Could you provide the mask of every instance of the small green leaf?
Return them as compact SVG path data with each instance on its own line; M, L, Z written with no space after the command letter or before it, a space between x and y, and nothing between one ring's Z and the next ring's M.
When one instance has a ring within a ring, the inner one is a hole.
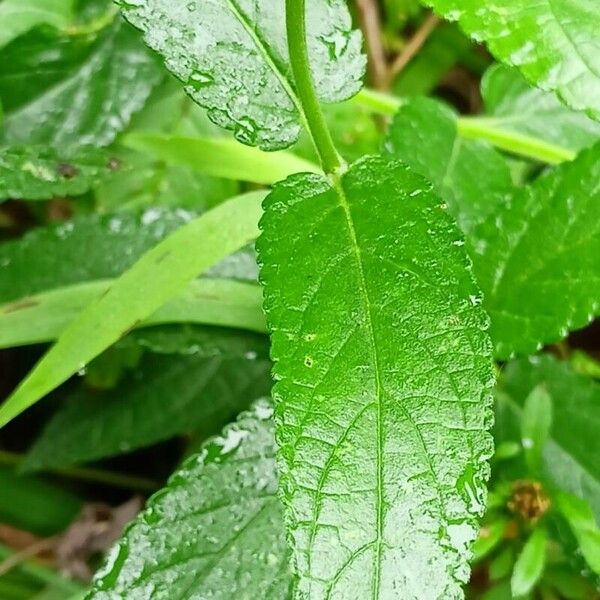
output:
M125 18L143 31L147 44L162 56L168 69L185 84L186 92L199 104L207 109L209 117L217 124L233 131L236 138L245 144L258 146L265 150L274 150L288 147L298 139L303 115L295 90L288 61L284 6L283 0L261 0L251 3L234 0L218 0L209 4L184 0L139 0L135 2L118 0ZM333 102L348 99L360 89L365 63L361 50L361 35L352 29L351 18L344 0L315 0L308 5L308 45L314 80L320 99Z
M263 184L271 184L297 172L321 172L316 165L285 151L267 153L258 149L245 146L233 140L228 139L170 136L153 133L134 133L125 137L123 143L127 146L152 155L167 164L191 167L208 175Z
M541 464L544 446L549 438L552 421L552 401L547 391L543 385L539 385L530 392L525 401L521 418L521 438L525 456L527 462L529 467L534 473L539 471Z
M87 307L66 329L57 342L35 367L0 408L0 426L4 425L77 372L130 329L153 313L182 290L200 273L228 255L246 245L255 238L258 232L258 220L261 213L260 203L265 192L254 192L231 199L180 228L145 254L111 286L107 293Z
M277 484L271 405L263 400L224 430L223 435L207 442L199 454L189 459L182 468L173 475L166 487L150 499L145 510L126 531L122 539L109 555L106 565L97 573L88 600L113 600L156 597L161 598L210 598L214 600L259 600L288 600L291 596L292 579L288 569L288 554L280 505L276 496Z
M219 347L185 356L146 354L138 368L115 388L104 392L90 390L83 386L68 395L62 409L55 414L29 452L21 466L27 470L36 470L63 467L107 457L150 445L182 433L198 430L209 433L219 429L242 410L246 409L250 402L269 393L271 384L267 345L264 336L230 331L212 330L211 335Z
M33 146L23 147L15 147L0 148L0 201L8 199L45 200L60 196L80 195L86 192L93 186L122 167L121 161L107 153L91 148L80 148L75 152L60 153L50 148Z
M519 598L529 593L540 579L545 565L547 540L546 533L543 528L537 527L533 532L525 544L515 563L511 579L511 589L514 597Z
M468 237L475 273L485 295L485 306L492 320L491 332L497 358L506 358L516 354L529 354L545 344L557 342L573 330L585 327L599 311L598 282L600 278L600 192L600 144L580 154L573 162L562 165L537 180L533 185L515 192L511 198Z
M44 144L61 150L66 147L83 145L106 146L113 142L117 134L126 127L134 113L141 109L153 88L163 76L160 66L135 33L125 23L116 22L92 34L68 36L49 28L38 28L19 38L0 51L0 94L5 114L0 140L8 144Z
M72 13L73 0L3 0L0 4L0 48L37 25L44 24L49 24L59 28L66 26Z
M476 563L480 561L492 552L502 540L506 529L507 521L506 519L499 519L481 528L479 536L473 545L473 549L472 563Z
M544 90L555 92L561 100L574 109L586 112L600 121L600 55L597 51L597 33L600 26L600 14L595 0L548 1L532 3L528 0L494 0L488 3L477 0L426 0L438 13L449 19L458 21L462 29L478 41L484 41L494 56L499 60L519 68L529 82Z
M505 196L512 192L513 186L509 168L504 158L486 142L465 139L459 135L457 115L452 109L435 100L427 98L416 98L403 105L395 116L384 143L385 151L401 160L434 183L439 193L448 204L451 214L456 218L463 231L469 232L475 223L479 223L494 213L503 202Z
M502 550L494 560L490 562L489 569L489 576L492 581L496 581L501 580L508 576L512 572L515 559L514 551L511 546L507 546Z
M567 148L575 152L596 142L600 136L600 125L582 113L571 110L559 101L555 95L530 86L516 69L502 65L496 64L486 71L481 83L481 90L490 124L499 130L532 136Z
M558 506L561 512L569 524L579 544L582 553L587 563L596 574L600 575L600 529L597 524L590 506L584 501L571 494L563 493L557 495Z
M576 373L568 363L559 361L547 354L510 362L504 371L499 383L502 394L498 396L498 406L504 415L498 418L498 426L510 417L516 422L513 428L515 437L520 437L518 422L526 399L534 389L541 385L546 389L552 402L552 424L550 438L544 446L543 475L549 479L553 486L585 499L593 508L596 518L600 519L600 438L597 431L597 423L600 418L600 384ZM511 424L506 422L505 430Z
M343 596L349 589L355 598L458 598L468 577L468 559L485 501L486 461L491 455L489 388L494 384L487 324L465 252L457 229L428 182L398 161L373 156L354 164L335 185L317 175L296 175L277 185L267 198L257 246L274 362L277 437L280 448L281 492L287 514L288 533L299 581L297 594L316 599Z

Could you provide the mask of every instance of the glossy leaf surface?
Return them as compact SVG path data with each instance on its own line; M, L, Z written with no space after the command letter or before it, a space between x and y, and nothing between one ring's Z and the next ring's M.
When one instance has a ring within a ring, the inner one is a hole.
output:
M460 136L457 127L457 115L452 109L433 99L417 98L402 106L396 114L385 139L384 146L385 151L404 162L434 183L439 193L448 204L450 212L457 220L463 231L469 231L473 226L494 212L513 188L510 171L505 159L487 143L483 141L465 139Z
M0 94L5 114L0 140L12 144L45 144L60 149L70 146L88 145L105 146L113 142L117 134L126 127L134 113L141 109L154 87L163 76L158 62L141 41L138 34L125 24L116 22L95 33L88 35L64 36L51 29L36 29L9 44L0 53Z
M282 149L294 143L299 136L302 110L295 92L288 61L284 6L284 0L211 0L207 2L192 2L183 0L118 0L125 18L142 31L148 45L162 55L169 70L184 83L187 93L199 104L207 109L209 117L218 125L231 130L239 141L268 150ZM343 0L311 0L307 6L309 55L316 87L321 101L339 101L349 98L360 89L365 62L361 52L361 35L353 30L349 12Z
M477 278L485 294L485 306L492 320L491 332L497 358L506 358L514 354L529 354L545 344L560 341L569 331L583 327L598 313L600 302L600 144L580 154L576 160L561 166L541 177L531 186L515 192L506 204L470 235L468 240Z
M513 597L519 598L528 594L534 587L541 576L544 567L546 556L546 550L547 540L545 531L542 527L538 527L533 532L525 544L515 563L511 579L511 589Z
M166 487L150 499L146 509L127 530L96 577L88 600L144 600L152 596L158 598L210 598L214 600L228 600L233 597L243 600L286 600L290 597L291 577L288 571L288 554L280 505L276 495L277 483L271 405L263 401L242 416L219 437L213 438L173 476Z
M502 65L494 65L485 74L482 80L481 89L486 111L495 127L505 131L528 135L577 151L592 144L600 138L600 124L592 120L583 113L571 110L559 101L555 95L530 86L517 69Z
M270 364L265 336L218 330L212 332L216 344L211 351L193 353L187 356L147 354L137 369L113 390L101 391L88 390L83 386L68 395L66 403L48 423L43 433L31 449L23 465L26 469L33 470L67 466L115 455L149 445L185 432L218 430L252 401L270 392Z
M92 148L78 150L75 154L61 154L49 148L31 146L0 148L0 200L11 199L42 200L49 199L59 196L67 196L83 194L94 185L122 167L121 162L107 153L98 151Z
M298 595L313 598L341 597L351 589L353 598L402 597L407 599L462 598L461 584L468 579L469 546L477 534L477 516L483 511L491 441L488 433L490 390L493 380L487 322L458 231L426 180L395 160L372 157L354 164L335 187L320 176L296 175L277 185L267 198L257 247L265 293L265 310L272 337L275 385L277 438L280 449L281 492L286 509L288 533L299 578Z
M556 486L588 501L600 522L600 444L596 424L600 416L600 384L574 372L567 363L561 362L548 355L542 355L510 362L500 381L500 388L509 398L499 397L499 410L506 414L498 416L498 426L507 431L511 419L520 417L523 404L533 389L540 385L545 387L551 399L553 416L550 438L544 446L543 455L543 474Z
M451 20L457 20L462 28L475 39L485 42L493 55L501 61L517 67L530 83L548 91L554 91L563 102L575 109L585 111L600 121L600 55L598 51L597 37L600 24L600 11L595 0L547 0L533 3L527 0L425 0L438 13Z

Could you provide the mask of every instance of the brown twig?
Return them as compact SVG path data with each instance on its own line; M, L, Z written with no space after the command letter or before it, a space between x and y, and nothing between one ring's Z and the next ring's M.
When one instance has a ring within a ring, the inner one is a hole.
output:
M388 82L390 85L393 80L407 65L421 48L441 20L435 14L431 13L425 20L390 66L388 70Z
M41 553L52 550L55 546L57 541L57 537L51 537L38 540L22 550L13 554L0 563L0 576L5 574L12 569L19 565L20 563Z
M372 85L377 89L386 89L388 78L388 66L381 34L381 22L378 4L376 0L356 0L356 4L359 14L362 29L364 34L368 59L369 70L369 74Z

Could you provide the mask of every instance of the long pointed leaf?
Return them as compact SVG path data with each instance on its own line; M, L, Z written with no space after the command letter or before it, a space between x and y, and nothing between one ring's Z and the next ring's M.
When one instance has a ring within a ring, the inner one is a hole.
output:
M0 408L0 426L5 424L66 380L142 320L149 316L179 292L201 272L223 258L247 244L256 237L258 230L257 224L261 212L260 204L265 192L255 192L234 198L220 205L179 229L148 252L116 281L106 294L92 304L73 321L57 342Z

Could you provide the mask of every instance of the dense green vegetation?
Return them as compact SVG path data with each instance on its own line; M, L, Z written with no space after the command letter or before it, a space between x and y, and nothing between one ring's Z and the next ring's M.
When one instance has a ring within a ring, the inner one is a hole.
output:
M600 597L600 340L597 318L600 306L600 11L593 0L351 0L0 0L0 600L346 599L351 600L592 600Z

